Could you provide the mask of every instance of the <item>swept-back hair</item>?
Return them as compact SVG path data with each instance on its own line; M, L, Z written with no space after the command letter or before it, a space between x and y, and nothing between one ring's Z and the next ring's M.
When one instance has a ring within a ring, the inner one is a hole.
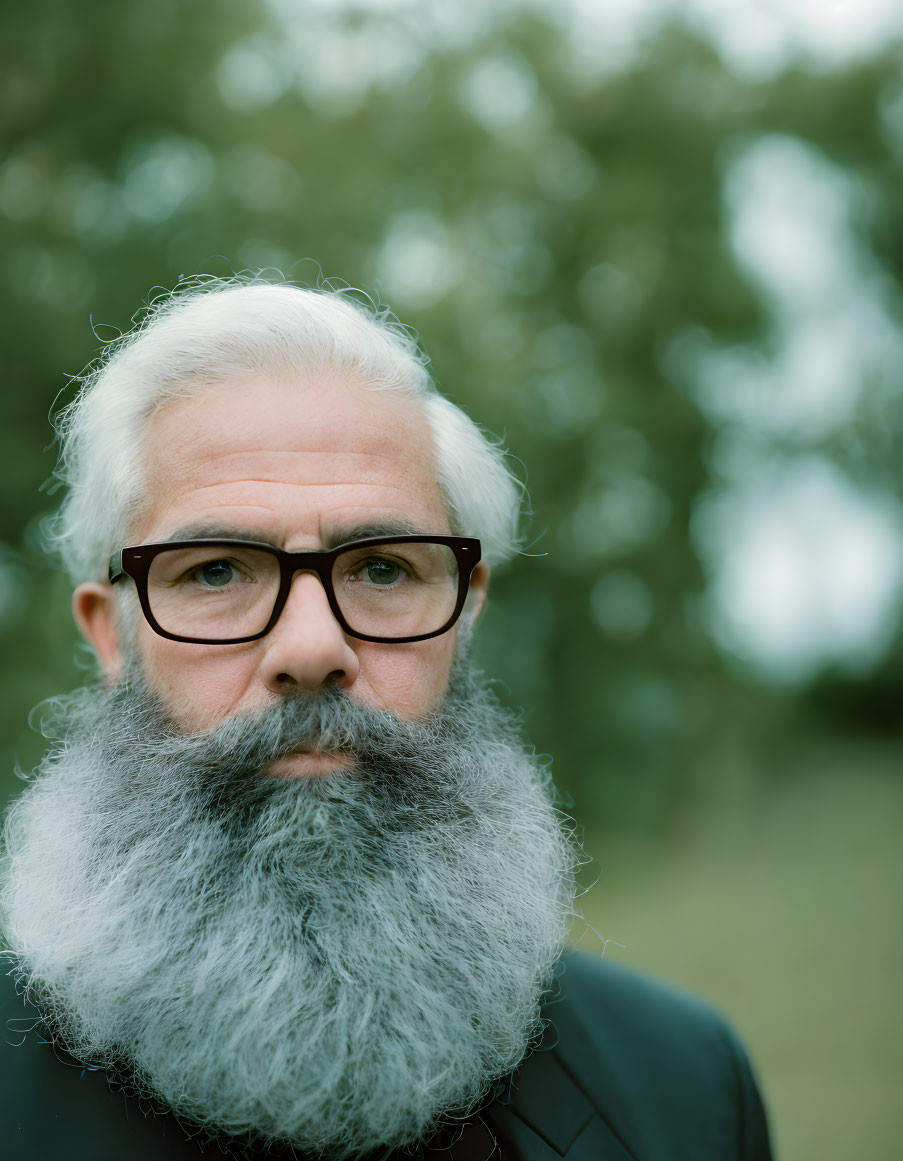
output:
M420 401L432 434L438 483L447 502L452 532L480 537L489 564L509 558L517 548L522 487L506 465L504 452L470 418L437 391L414 335L389 313L367 305L343 290L307 288L255 278L197 280L155 300L131 331L108 345L101 359L81 377L78 395L57 419L62 451L56 474L69 489L49 534L74 582L103 577L109 555L125 543L146 500L144 437L149 418L169 400L215 390L220 383L255 374L336 372L372 389L397 390Z

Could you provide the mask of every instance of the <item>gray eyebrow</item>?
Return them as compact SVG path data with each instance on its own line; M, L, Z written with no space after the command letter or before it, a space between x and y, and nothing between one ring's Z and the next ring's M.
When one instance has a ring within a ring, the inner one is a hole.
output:
M250 541L270 544L274 547L280 547L274 539L266 534L222 522L208 520L180 526L166 537L166 542L178 543L185 541L205 539L216 539Z
M365 539L388 536L429 535L430 530L403 519L385 519L346 525L334 526L324 533L323 549L328 550L343 544ZM274 547L281 547L272 536L259 531L242 528L227 523L207 520L180 526L166 537L167 542L179 542L200 539L217 539L251 541L270 544Z
M431 530L423 528L411 522L400 519L388 519L334 527L324 533L324 547L328 549L336 547L342 544L364 539L389 536L428 535Z

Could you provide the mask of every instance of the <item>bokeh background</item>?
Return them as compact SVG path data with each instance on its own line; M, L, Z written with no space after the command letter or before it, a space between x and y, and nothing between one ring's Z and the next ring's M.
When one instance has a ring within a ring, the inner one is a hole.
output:
M419 330L442 388L510 446L533 499L525 555L498 575L480 646L482 660L570 797L591 858L576 943L700 992L727 1012L745 1037L761 1074L779 1156L807 1161L898 1158L901 1125L900 886L903 543L903 200L903 12L895 1L554 0L543 2L201 0L37 0L5 11L0 26L0 280L3 289L0 562L0 785L7 796L43 750L26 719L33 704L91 678L90 660L70 625L68 589L41 550L40 519L54 508L52 413L72 397L71 379L150 297L187 275L262 269L310 284L331 276L365 288Z

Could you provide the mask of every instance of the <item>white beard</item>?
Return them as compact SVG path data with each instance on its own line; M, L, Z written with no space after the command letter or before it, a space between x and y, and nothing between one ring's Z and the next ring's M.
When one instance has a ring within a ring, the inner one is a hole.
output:
M573 901L575 852L560 826L544 769L525 755L509 721L462 662L441 711L417 725L359 705L332 688L313 700L287 700L261 719L234 719L216 731L179 736L138 680L111 693L84 690L63 701L61 741L8 812L0 916L19 977L64 1046L81 1060L127 1074L132 1086L207 1129L342 1158L425 1139L445 1115L461 1116L477 1106L494 1081L517 1067L538 1027L539 1005L560 949ZM301 744L351 751L355 765L329 777L286 782L260 776L265 764Z

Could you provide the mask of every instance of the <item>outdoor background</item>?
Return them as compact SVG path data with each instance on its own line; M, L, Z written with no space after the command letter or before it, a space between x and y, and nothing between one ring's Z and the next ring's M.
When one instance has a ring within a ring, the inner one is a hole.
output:
M576 943L704 994L734 1020L755 1058L783 1161L891 1161L901 1142L900 870L903 664L903 313L903 13L895 2L560 0L556 3L280 0L37 0L5 11L0 28L0 282L3 294L0 561L0 788L9 795L43 750L26 720L33 705L90 678L90 661L70 625L68 589L41 551L40 519L59 501L49 483L57 454L48 416L73 396L71 380L152 296L185 276L267 268L292 280L343 279L372 293L418 330L441 388L512 448L533 500L525 555L496 577L481 657L570 798L591 858Z

